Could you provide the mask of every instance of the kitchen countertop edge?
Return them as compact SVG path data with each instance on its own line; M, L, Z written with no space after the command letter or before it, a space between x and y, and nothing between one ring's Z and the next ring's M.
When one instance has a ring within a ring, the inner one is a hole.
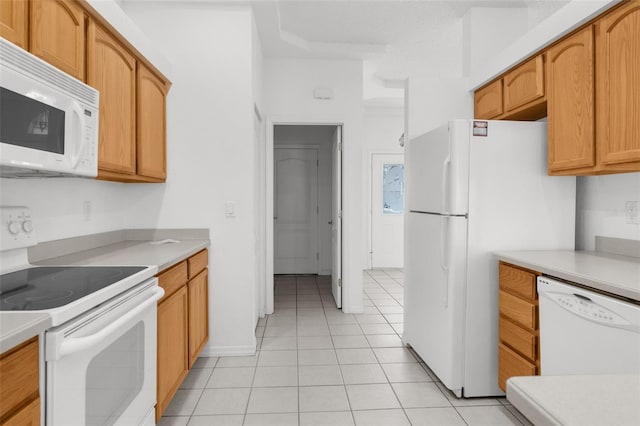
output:
M539 251L502 251L493 253L498 260L539 272L550 277L555 277L594 289L640 302L640 286L636 289L623 285L618 285L616 280L608 281L581 271L574 265L579 264L578 260L584 261L595 260L607 263L609 258L612 263L627 262L631 265L637 265L635 269L640 269L640 260L635 262L635 258L585 251L559 250ZM575 259L560 266L557 259L560 255ZM549 264L552 262L545 262L544 257L554 260L556 264ZM621 281L630 282L635 278L627 277Z
M37 313L11 312L0 312L0 354L1 354L42 333L46 330L51 327L52 319L48 314Z

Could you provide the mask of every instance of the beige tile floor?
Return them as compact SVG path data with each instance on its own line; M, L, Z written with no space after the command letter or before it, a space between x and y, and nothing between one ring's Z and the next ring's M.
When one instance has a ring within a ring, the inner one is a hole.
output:
M256 330L258 350L255 356L242 357L200 358L184 382L161 420L159 425L266 425L289 426L323 425L331 426L354 425L520 425L529 423L503 398L458 399L445 388L428 368L413 352L402 345L400 338L403 328L403 271L398 269L377 269L363 271L364 312L360 314L345 314L334 305L329 277L303 276L277 276L275 284L275 313L260 320Z

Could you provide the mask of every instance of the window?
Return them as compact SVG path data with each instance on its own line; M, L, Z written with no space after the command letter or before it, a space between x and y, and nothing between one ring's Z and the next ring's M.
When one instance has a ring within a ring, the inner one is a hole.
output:
M383 214L404 214L404 164L383 164L383 177L382 181L383 201Z

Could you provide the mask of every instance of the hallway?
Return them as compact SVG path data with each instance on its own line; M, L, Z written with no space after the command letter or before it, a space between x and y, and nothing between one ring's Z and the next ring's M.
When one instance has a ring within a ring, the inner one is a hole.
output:
M257 355L245 357L200 358L161 419L160 425L332 425L519 425L525 422L503 398L457 399L446 389L412 351L403 346L400 339L403 323L403 272L397 268L363 271L364 312L360 314L345 314L336 308L331 291L330 276L275 276L275 313L260 320L256 332L258 347Z

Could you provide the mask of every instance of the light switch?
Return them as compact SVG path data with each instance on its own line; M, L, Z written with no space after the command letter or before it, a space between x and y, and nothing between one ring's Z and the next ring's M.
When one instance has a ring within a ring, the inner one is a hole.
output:
M235 217L235 202L231 201L229 201L225 203L225 216L228 217Z

